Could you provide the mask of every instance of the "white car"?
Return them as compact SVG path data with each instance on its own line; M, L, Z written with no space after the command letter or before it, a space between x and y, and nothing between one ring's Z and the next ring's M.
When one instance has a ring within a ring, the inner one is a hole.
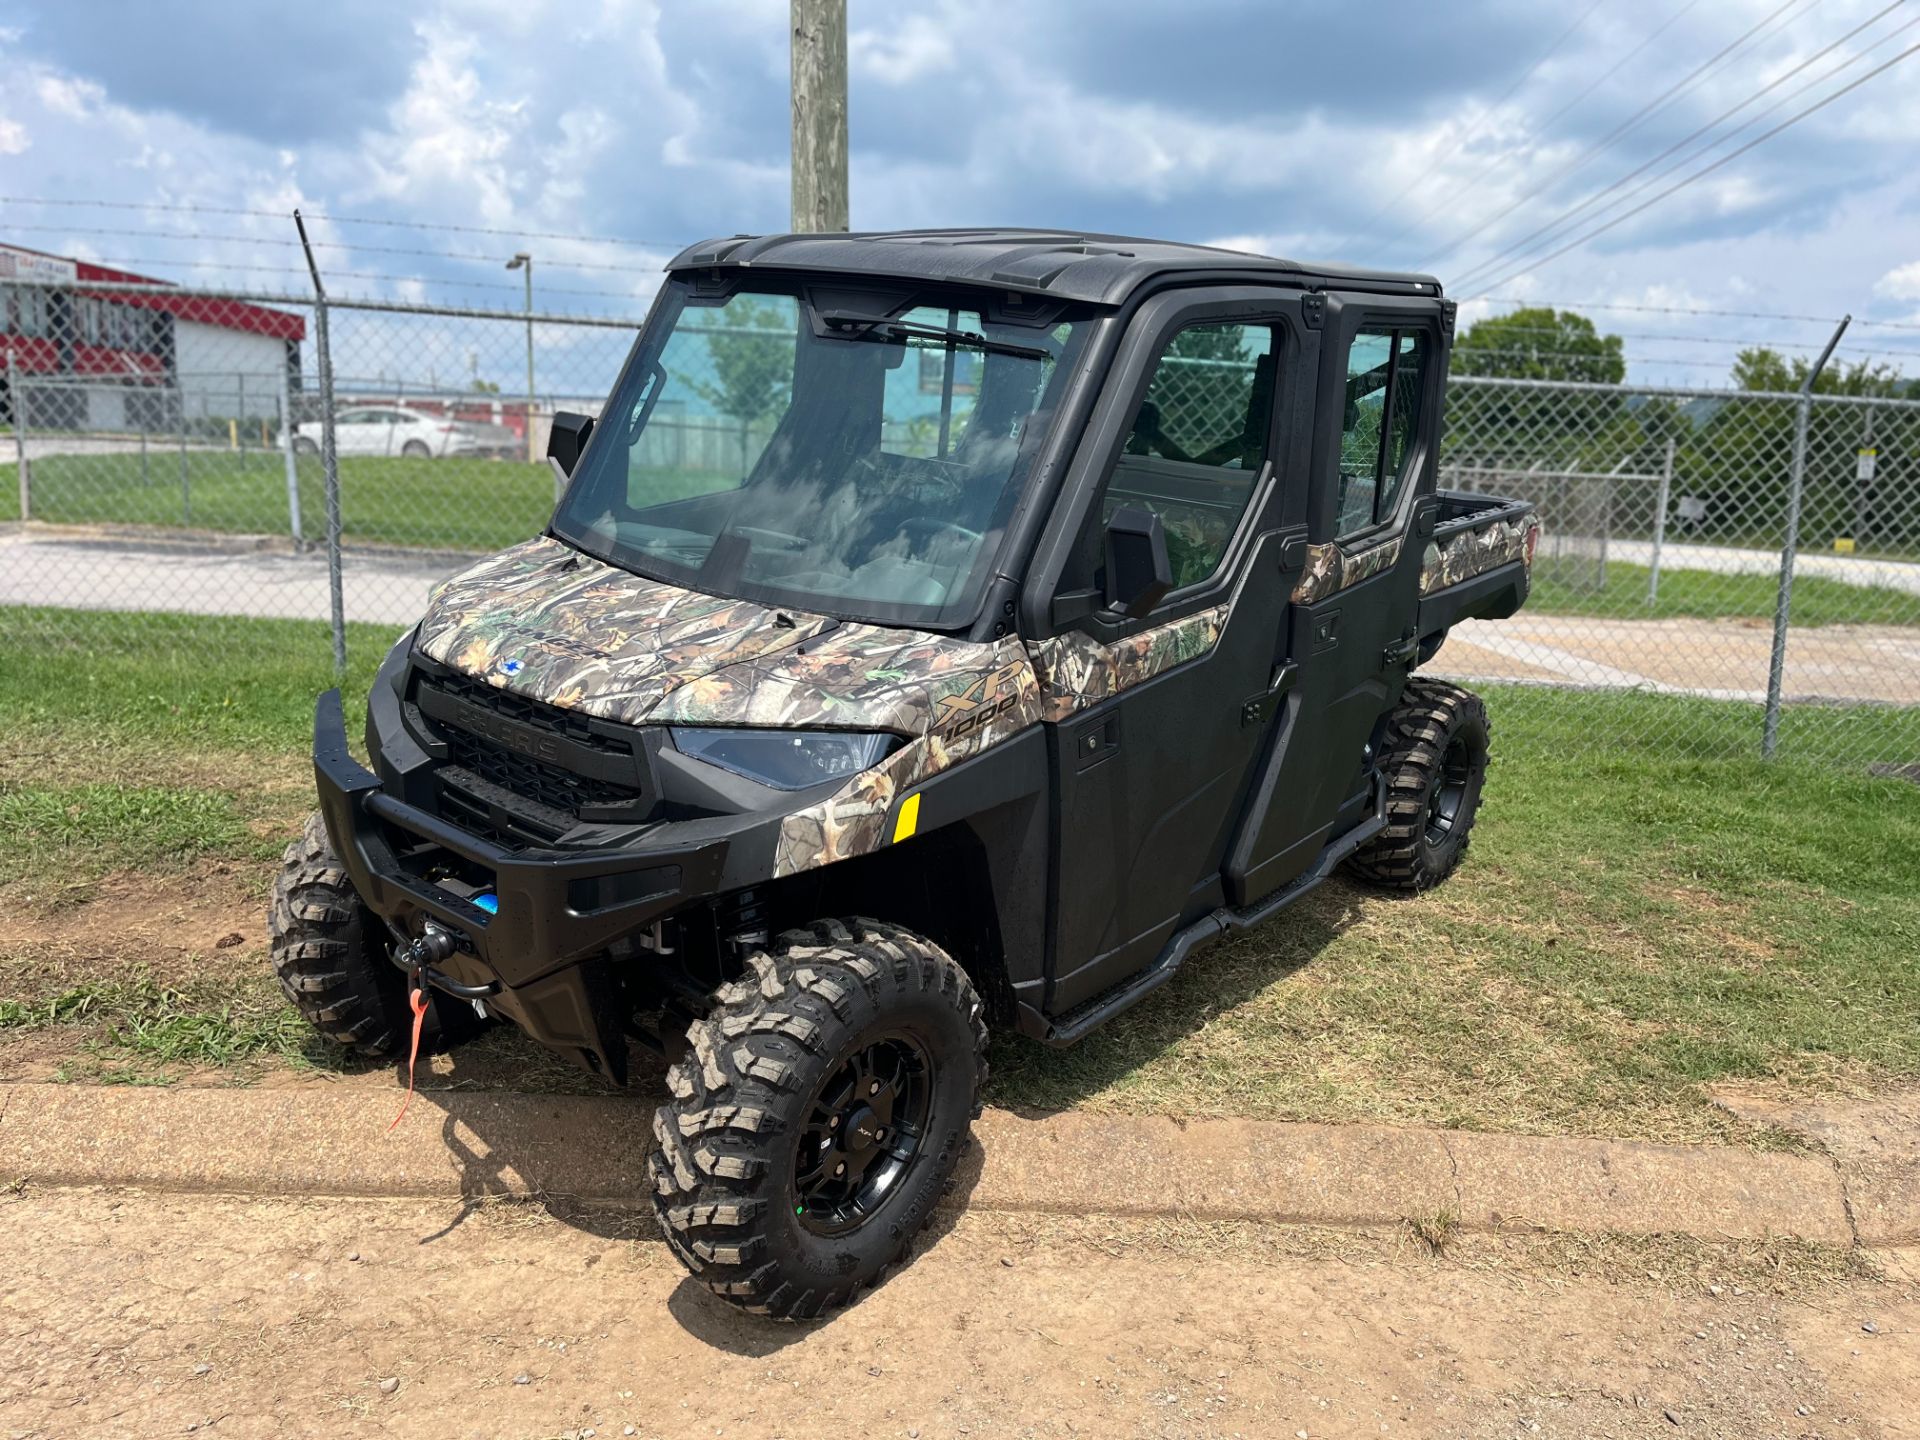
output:
M355 407L339 412L335 421L336 453L341 456L395 456L411 458L513 456L525 454L524 441L508 427L458 419L394 405ZM293 444L297 453L315 454L320 449L322 424L315 419L295 426Z

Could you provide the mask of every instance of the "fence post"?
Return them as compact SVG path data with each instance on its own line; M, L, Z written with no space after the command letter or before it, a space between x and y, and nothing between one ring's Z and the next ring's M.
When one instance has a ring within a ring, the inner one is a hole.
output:
M346 650L341 545L342 518L337 456L333 390L333 375L330 354L327 297L301 214L297 209L293 214L315 290L315 341L322 416L322 457L326 517L330 615L335 673L345 674Z
M1804 379L1799 391L1789 482L1786 525L1779 576L1762 741L1762 758L1772 759L1776 750L1781 709L1784 667L1803 492L1806 453L1814 385L1851 320L1849 315L1843 316L1825 349Z
M12 417L15 436L20 520L25 521L31 520L31 473L27 450L26 398L20 380L15 351L10 348L7 353L7 365Z
M1874 407L1866 406L1863 412L1862 434L1856 466L1854 497L1854 516L1850 532L1857 550L1868 539L1872 525L1869 497L1874 485L1872 477L1876 467L1865 458L1874 448Z
M290 529L294 551L302 551L304 539L293 431L294 427L290 399L290 379L283 365L280 372L278 400Z
M151 477L147 434L144 415L143 415L140 432L140 454L142 487L145 488L151 485Z
M191 501L189 467L187 443L187 419L183 393L179 426L178 469L182 503L183 527L191 527Z
M1660 566L1674 465L1676 443L1670 437L1666 445L1664 461L1657 493L1656 510L1654 514L1647 604L1650 609L1657 605Z

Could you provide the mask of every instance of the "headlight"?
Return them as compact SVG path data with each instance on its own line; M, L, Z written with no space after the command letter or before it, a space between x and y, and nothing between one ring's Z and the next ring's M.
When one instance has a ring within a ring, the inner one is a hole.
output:
M853 775L879 762L896 744L896 736L883 733L858 733L739 728L674 728L668 730L674 745L682 753L778 789L794 790Z

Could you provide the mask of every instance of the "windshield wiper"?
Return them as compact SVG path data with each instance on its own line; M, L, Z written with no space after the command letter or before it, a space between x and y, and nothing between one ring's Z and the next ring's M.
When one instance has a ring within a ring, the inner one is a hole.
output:
M878 336L890 340L913 338L941 340L948 344L1026 359L1049 360L1053 354L1044 348L1023 346L994 339L978 332L900 321L887 317L840 310L825 310L817 313L830 332L839 338L856 339Z

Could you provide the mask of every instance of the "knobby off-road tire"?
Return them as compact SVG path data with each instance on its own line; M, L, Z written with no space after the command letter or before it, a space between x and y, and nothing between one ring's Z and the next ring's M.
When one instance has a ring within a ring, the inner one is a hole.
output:
M1401 700L1387 721L1381 765L1387 785L1385 830L1351 856L1348 867L1358 876L1380 887L1414 894L1437 886L1452 874L1466 854L1481 795L1489 752L1489 722L1482 699L1467 690L1441 681L1417 677L1408 681Z
M309 816L301 835L290 844L274 882L268 915L271 961L280 984L295 1008L323 1037L357 1054L373 1057L404 1055L409 1044L411 1019L406 997L406 976L386 958L386 929L360 901L331 843L319 812ZM423 1047L443 1048L473 1034L482 1023L469 1006L435 995L423 1030Z
M782 935L767 952L751 956L746 974L717 991L715 1010L689 1028L691 1052L668 1072L671 1100L656 1112L652 1170L656 1214L671 1249L711 1291L744 1309L786 1319L808 1318L850 1302L901 1260L947 1186L978 1111L987 1068L982 1002L961 968L938 946L906 930L868 920L822 921Z

